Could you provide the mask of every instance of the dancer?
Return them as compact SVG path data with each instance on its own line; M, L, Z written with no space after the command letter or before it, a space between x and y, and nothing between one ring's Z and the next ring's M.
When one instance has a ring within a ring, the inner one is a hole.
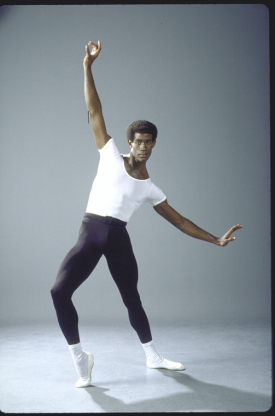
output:
M138 276L138 269L126 225L134 211L144 202L151 203L156 212L185 234L223 247L236 238L230 235L243 226L235 225L221 238L215 237L182 216L170 206L164 193L152 183L147 170L146 164L156 144L157 129L154 124L143 120L134 122L128 126L126 133L130 150L129 155L121 155L116 146L114 139L107 133L100 100L96 90L91 69L93 63L101 51L101 44L99 40L97 45L91 42L86 45L86 55L83 62L84 70L84 93L96 145L100 155L99 167L90 194L87 207L76 244L68 253L61 265L51 293L59 324L68 344L79 379L76 383L75 387L85 387L91 384L91 373L94 362L93 354L83 351L80 340L78 326L78 316L71 297L75 291L92 273L102 255L106 257L110 272L120 292L123 301L128 311L130 323L136 332L146 355L146 367L174 370L184 370L184 366L180 363L170 361L162 357L155 349L147 316L143 308L137 288Z

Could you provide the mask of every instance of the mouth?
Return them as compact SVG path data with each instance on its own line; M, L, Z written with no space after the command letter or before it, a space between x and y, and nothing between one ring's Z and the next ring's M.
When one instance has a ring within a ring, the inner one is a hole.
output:
M146 158L147 157L147 153L140 153L140 157L142 158Z

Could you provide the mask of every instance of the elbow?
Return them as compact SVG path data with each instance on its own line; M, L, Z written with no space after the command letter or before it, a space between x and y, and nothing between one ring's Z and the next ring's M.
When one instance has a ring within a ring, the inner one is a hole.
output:
M95 106L87 105L90 118L94 118L98 116L98 115L102 115L102 111L101 106Z
M92 108L94 109L89 110L91 109L88 110L89 114L89 116L91 123L92 127L96 128L102 124L103 116L101 111L99 110L101 109L96 109Z

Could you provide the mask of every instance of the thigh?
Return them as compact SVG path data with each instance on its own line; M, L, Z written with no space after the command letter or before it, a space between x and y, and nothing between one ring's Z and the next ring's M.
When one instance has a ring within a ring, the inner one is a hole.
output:
M128 296L132 297L137 295L138 271L137 263L133 251L129 235L125 227L115 227L109 235L108 244L108 249L105 254L107 260L108 266L114 280L118 287L122 296Z
M94 269L102 255L102 252L96 243L96 241L93 241L93 236L91 232L88 233L85 224L82 224L80 231L78 240L74 247L68 252L60 266L54 287L63 292L71 296L74 291L87 279Z

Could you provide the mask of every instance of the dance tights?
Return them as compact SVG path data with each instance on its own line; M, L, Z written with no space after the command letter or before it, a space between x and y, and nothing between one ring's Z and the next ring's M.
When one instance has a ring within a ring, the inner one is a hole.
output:
M126 229L126 222L110 217L100 217L93 214L86 213L81 226L77 243L69 252L61 264L56 280L51 292L60 327L69 345L80 343L78 327L78 315L72 301L72 296L75 290L87 279L94 269L103 254L106 258L109 269L122 297L123 302L128 310L129 319L132 326L136 331L141 343L146 343L152 340L149 323L141 302L137 287L138 277L138 270L136 261L128 233Z

